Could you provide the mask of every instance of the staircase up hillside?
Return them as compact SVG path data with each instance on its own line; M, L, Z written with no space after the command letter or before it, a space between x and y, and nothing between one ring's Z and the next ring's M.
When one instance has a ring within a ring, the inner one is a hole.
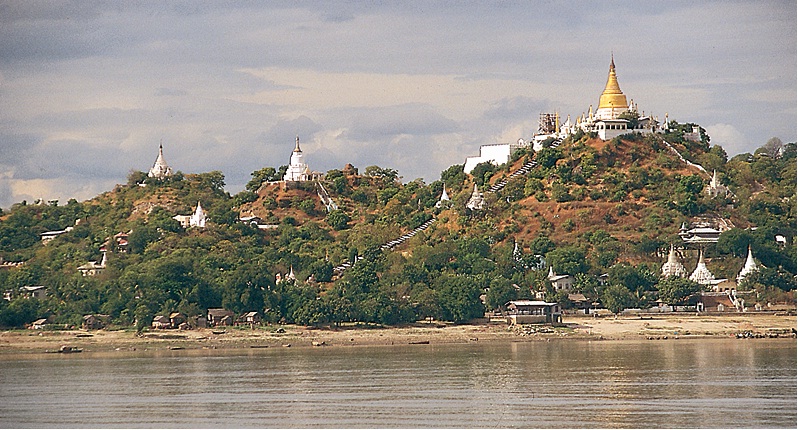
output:
M526 175L531 169L537 167L538 163L533 159L528 161L519 169L515 171L507 177L506 177L492 185L487 191L493 193L497 193L501 191L507 184L510 180L514 178L522 175ZM561 143L563 139L561 138L556 140L552 143L550 147L557 148Z
M404 234L398 238L390 241L380 246L380 249L385 250L392 250L420 232L426 230L429 226L433 224L436 219L432 218L409 232ZM353 266L352 262L347 261L333 268L333 273L340 276L344 271ZM357 256L356 261L362 260L363 256Z

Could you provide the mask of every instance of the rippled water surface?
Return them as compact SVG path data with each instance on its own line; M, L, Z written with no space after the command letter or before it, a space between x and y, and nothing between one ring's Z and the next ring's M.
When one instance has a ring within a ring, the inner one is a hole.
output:
M790 427L796 427L796 344L795 340L727 339L624 342L563 341L522 343L476 343L457 345L418 345L373 347L279 348L224 351L195 350L127 353L44 354L0 357L0 423L4 427L368 427L553 427L557 428L632 427Z

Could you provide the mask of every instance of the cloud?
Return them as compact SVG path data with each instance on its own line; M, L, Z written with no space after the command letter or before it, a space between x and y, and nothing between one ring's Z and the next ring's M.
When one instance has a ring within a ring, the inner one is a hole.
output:
M362 142L372 142L403 135L411 135L419 137L453 132L459 129L458 123L444 116L431 107L417 104L407 104L398 106L381 107L370 109L363 109L353 115L347 131L343 133L343 137Z
M748 151L745 149L750 147L749 143L745 137L734 125L721 123L709 125L704 127L710 137L711 145L720 145L726 150L728 154L736 154Z
M477 153L479 145L531 137L541 111L577 116L596 104L605 82L610 53L614 52L621 88L648 114L702 124L728 153L751 152L773 135L787 142L796 140L796 39L795 4L776 0L753 3L702 2L606 3L560 2L532 7L526 2L463 2L453 8L445 2L243 2L135 3L71 1L0 3L0 91L0 206L7 207L24 196L67 200L124 180L130 169L148 170L163 140L168 163L185 173L222 170L231 193L240 190L256 168L286 164L297 134L312 169L325 171L351 162L362 167L375 164L395 168L406 178L436 179L440 171Z

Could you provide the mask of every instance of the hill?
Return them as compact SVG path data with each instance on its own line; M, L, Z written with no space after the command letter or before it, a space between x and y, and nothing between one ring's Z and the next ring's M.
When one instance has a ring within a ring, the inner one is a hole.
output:
M274 183L280 169L266 168L255 172L247 189L233 196L224 191L223 173L177 174L159 181L133 171L127 183L88 201L31 205L22 201L0 216L0 256L7 262L0 271L0 282L12 300L0 302L0 326L19 326L40 317L62 324L80 324L83 314L106 313L115 324L147 326L154 315L178 311L188 315L203 314L207 308L224 307L239 313L256 310L271 320L315 324L354 322L391 324L431 317L456 322L483 315L482 294L491 310L511 299L530 297L536 291L569 307L567 296L552 290L542 262L576 277L574 289L592 300L611 300L609 286L620 285L625 307L647 306L669 287L657 277L669 245L681 245L680 226L701 222L735 226L704 249L709 269L719 278L734 278L742 266L749 243L763 268L743 286L758 290L761 301L794 299L796 168L795 145L771 141L752 154L740 154L729 161L723 148L709 145L708 135L697 142L682 137L693 124L674 124L672 134L646 136L630 134L605 142L585 134L546 144L540 151L520 150L506 166L478 165L471 177L458 164L442 172L440 181L401 183L396 170L368 165L361 174L351 166L329 171L322 182ZM173 216L191 214L199 201L208 213L208 228L184 228ZM485 192L486 210L471 211L465 207L475 184L482 190L500 186L498 192ZM101 248L107 250L108 264L94 276L83 276L77 267L102 258ZM20 286L46 285L49 298L37 301L21 298ZM704 191L714 170L725 192L713 196ZM690 271L698 258L695 246L682 249L683 263ZM63 231L46 245L39 236L46 231ZM451 201L437 208L444 185ZM327 207L318 195L328 195L335 205ZM510 177L523 166L531 166L526 174Z

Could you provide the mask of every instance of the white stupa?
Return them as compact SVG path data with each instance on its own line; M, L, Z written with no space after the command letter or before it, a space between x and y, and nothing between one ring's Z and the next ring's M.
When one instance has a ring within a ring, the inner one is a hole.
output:
M197 207L194 213L190 216L189 221L189 227L197 227L204 228L206 223L206 215L201 206L199 200Z
M172 175L172 170L165 161L163 155L163 148L162 143L159 147L159 153L157 157L155 162L151 168L148 173L148 177L153 177L159 179Z
M745 278L747 276L759 270L758 266L755 261L752 255L750 244L748 248L748 253L746 261L742 269L739 273L737 277L737 284L741 283Z
M671 245L669 254L667 262L663 264L661 269L662 273L662 277L683 277L681 278L687 277L688 273L684 266L678 261L676 254L675 249L673 245Z
M311 175L309 167L304 161L304 157L299 145L299 138L297 135L296 140L296 144L294 149L290 158L290 162L283 179L285 181L294 181L296 182L309 180Z
M702 249L699 253L699 259L697 265L695 269L688 279L702 285L710 285L715 279L714 275L708 270L704 261L704 256Z
M436 204L437 209L438 208L442 207L445 203L443 202L450 202L450 197L449 197L444 184L443 186L443 190L441 196L439 200Z
M466 205L467 208L473 210L482 210L485 205L485 201L482 195L478 190L476 183L474 189L470 198Z

